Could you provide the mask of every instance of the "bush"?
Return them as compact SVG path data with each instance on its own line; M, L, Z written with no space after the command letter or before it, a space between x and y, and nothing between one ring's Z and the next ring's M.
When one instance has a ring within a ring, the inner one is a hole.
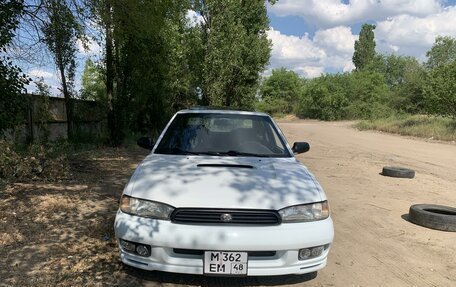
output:
M26 99L22 95L25 89L25 85L30 81L22 72L20 68L14 65L11 59L5 53L8 46L14 36L14 32L19 24L19 19L23 9L23 1L0 1L0 135L9 129L13 128L17 125L23 123L23 113L26 107Z
M262 82L259 90L259 94L261 98L261 101L255 103L255 109L272 114L288 114L294 112L302 91L303 84L305 81L299 77L299 75L292 71L287 70L284 68L279 69L273 69L271 75Z
M351 119L372 119L384 117L392 114L392 110L388 106L390 99L390 94L383 75L377 72L360 72L351 74L349 88L347 96L350 102L350 105L347 110L347 117Z
M307 86L299 104L297 114L301 117L315 118L323 120L338 120L346 118L346 111L343 109L349 105L348 100L343 92L338 89L331 86L324 79L321 81L317 80Z
M426 101L426 108L429 113L446 117L451 117L456 120L456 61L449 64L437 67L431 71L426 84L424 92Z
M290 113L289 103L282 99L267 98L263 100L255 103L255 110L256 110L267 113L272 115L276 115L281 114Z
M36 180L55 181L63 179L67 177L69 173L69 168L67 152L68 144L63 142L45 145L39 144L33 144L27 147L23 150L16 150L14 146L6 141L0 141L0 179L5 182L9 182L13 181L24 182Z
M390 101L390 96L387 85L385 83L383 75L377 72L368 72L357 72L322 76L310 81L305 85L303 94L297 112L298 116L326 120L357 119L363 119L378 118L390 115L393 110L387 106Z

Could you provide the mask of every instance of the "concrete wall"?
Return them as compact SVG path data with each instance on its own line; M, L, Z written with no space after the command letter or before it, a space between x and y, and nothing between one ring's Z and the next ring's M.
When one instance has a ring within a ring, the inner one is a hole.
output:
M63 138L64 139L68 138L67 129L67 125L66 106L63 98L51 97L46 97L35 95L27 95L28 108L24 117L24 124L18 127L13 131L6 132L6 137L17 142L22 142L47 139L51 141ZM106 133L107 127L104 109L98 102L73 99L74 113L74 128L77 136L84 137L96 137L101 136Z

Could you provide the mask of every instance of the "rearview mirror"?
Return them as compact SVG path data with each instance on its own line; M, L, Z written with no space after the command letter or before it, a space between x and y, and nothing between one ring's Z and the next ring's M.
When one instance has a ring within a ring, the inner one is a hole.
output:
M305 142L295 142L293 145L292 149L295 154L297 154L304 153L310 150L310 146L309 143Z
M150 150L152 150L152 149L154 145L152 139L149 137L142 137L137 140L137 145L143 148Z

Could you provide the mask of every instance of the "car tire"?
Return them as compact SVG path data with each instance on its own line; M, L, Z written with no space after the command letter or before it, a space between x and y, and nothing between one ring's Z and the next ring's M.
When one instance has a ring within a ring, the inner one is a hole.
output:
M410 178L408 179L414 178L415 174L415 171L411 169L399 167L383 167L382 173L380 173L384 176L400 178Z
M446 206L430 204L417 204L411 206L409 210L409 221L416 224L433 229L445 231L449 231L456 232L456 208Z

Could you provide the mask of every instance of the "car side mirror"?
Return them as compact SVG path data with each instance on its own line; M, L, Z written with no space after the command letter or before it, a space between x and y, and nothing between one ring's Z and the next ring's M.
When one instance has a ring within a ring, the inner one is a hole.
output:
M137 140L137 145L143 148L150 150L152 150L153 146L154 146L153 141L150 137L142 137Z
M310 150L310 146L309 143L305 142L295 142L293 145L292 149L295 154L297 154L304 153Z

